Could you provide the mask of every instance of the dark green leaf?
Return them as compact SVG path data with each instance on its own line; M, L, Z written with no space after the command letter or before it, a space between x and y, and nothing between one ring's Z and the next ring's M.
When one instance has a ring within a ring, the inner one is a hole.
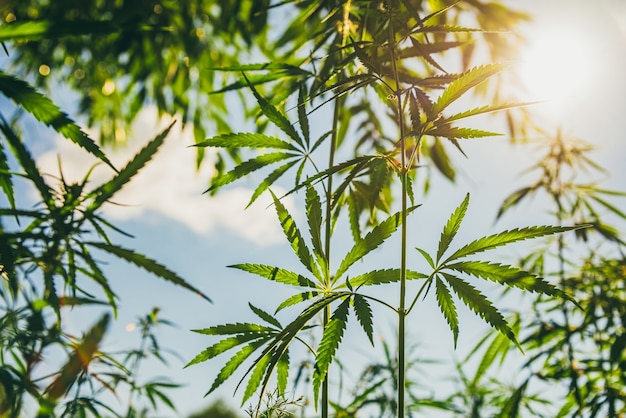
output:
M86 244L103 250L140 267L155 275L191 291L195 293L207 301L211 302L210 298L196 288L192 286L179 276L178 275L157 262L143 255L121 247L113 245L95 242L87 242Z
M90 138L63 112L47 97L39 93L31 86L24 81L7 74L0 70L0 91L5 95L34 116L39 121L51 127L64 136L79 145L114 169L115 168L105 155L91 138Z
M463 302L467 306L484 320L491 326L496 329L510 339L522 351L521 347L517 341L513 332L502 315L484 295L474 287L457 277L446 273L441 273L448 284L457 295Z
M443 282L439 278L435 278L436 288L436 295L438 304L440 309L447 321L453 334L455 349L457 344L459 331L458 322L458 317L455 305L449 290Z
M317 354L315 368L313 375L313 382L315 402L317 403L317 399L322 381L325 379L330 365L335 357L335 353L343 336L346 326L350 302L348 297L337 307L328 323L326 324Z
M374 344L373 339L373 330L372 311L370 306L366 298L361 295L355 294L353 297L353 307L358 321L361 325L363 329L368 337L372 345Z

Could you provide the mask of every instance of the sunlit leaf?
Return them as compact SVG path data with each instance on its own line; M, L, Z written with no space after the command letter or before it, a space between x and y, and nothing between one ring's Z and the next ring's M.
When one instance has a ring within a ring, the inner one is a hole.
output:
M468 90L485 81L490 77L504 70L508 66L505 64L490 64L473 68L466 72L448 86L433 105L432 114L437 115L440 113L452 103L465 94Z

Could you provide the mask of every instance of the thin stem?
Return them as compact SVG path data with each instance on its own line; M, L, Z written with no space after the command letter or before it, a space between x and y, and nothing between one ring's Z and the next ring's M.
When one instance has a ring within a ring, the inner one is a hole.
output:
M328 173L326 191L325 220L325 242L324 255L326 259L326 271L324 277L325 281L324 285L326 290L330 290L332 285L330 256L331 254L331 247L333 196L333 178L332 173ZM339 116L340 98L336 98L334 104L333 124L331 138L328 168L334 167L334 160L335 156L339 123ZM327 376L325 376L322 383L321 390L321 418L328 418L329 400L328 395L329 389ZM323 317L323 328L328 323L331 316L330 305L327 305L324 310Z
M401 180L401 251L400 274L400 297L398 311L398 334L399 338L398 345L397 414L398 418L404 417L405 412L405 408L406 352L405 334L406 318L407 313L406 308L406 276L407 254L407 209L408 205L407 198L407 179L408 171L406 157L406 152L405 135L402 100L402 94L397 65L395 35L392 12L390 9L389 34L389 44L395 82L395 95L397 103L397 123L399 127L401 162L400 176Z

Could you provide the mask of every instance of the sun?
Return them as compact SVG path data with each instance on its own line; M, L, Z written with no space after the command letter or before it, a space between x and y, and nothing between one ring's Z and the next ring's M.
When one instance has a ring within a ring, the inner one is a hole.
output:
M519 72L523 86L530 100L547 101L552 108L569 107L583 102L588 95L594 75L593 62L593 44L579 31L574 28L562 27L547 31L531 33L527 48L521 51Z

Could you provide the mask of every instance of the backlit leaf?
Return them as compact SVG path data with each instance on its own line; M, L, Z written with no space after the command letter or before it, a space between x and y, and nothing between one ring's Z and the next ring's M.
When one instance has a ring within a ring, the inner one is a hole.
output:
M452 103L465 94L468 90L485 81L490 77L505 69L508 66L504 64L488 64L490 65L479 66L471 69L463 74L448 86L433 105L432 114L437 115L440 113Z

